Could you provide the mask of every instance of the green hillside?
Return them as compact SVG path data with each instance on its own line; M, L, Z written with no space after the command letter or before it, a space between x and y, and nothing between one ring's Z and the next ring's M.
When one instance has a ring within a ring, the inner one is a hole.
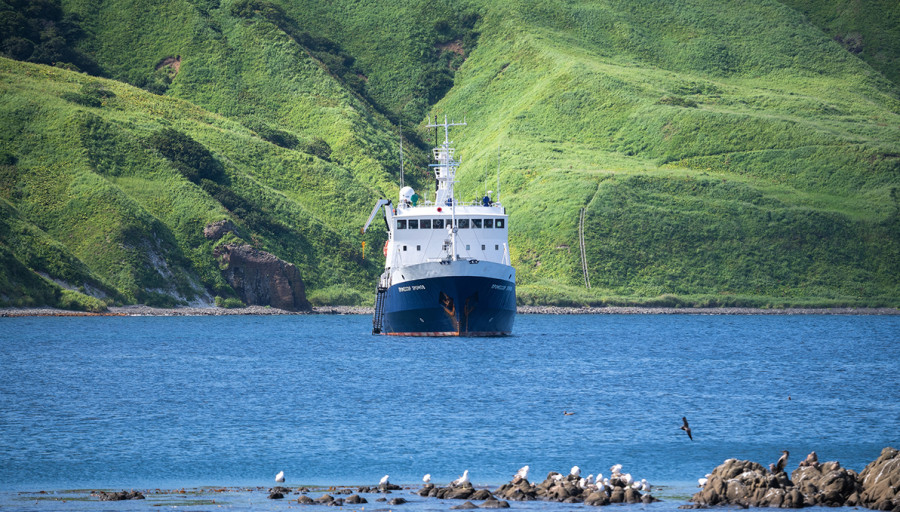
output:
M298 265L314 303L368 303L382 266L383 232L358 233L376 198L395 197L399 181L399 140L405 139L406 180L419 190L429 190L426 116L466 117L469 126L453 133L462 161L459 190L466 199L495 188L499 154L502 201L511 215L511 249L522 303L720 305L900 305L900 90L893 75L898 29L890 7L855 5L853 14L832 16L821 4L680 2L357 2L186 0L178 2L63 0L56 11L0 2L1 51L30 63L0 58L0 283L0 302L11 305L46 304L95 309L114 303L168 305L234 297L211 253L217 243L202 237L205 224L226 218L236 222L242 240ZM834 35L874 17L863 37L872 53L856 50ZM590 289L585 286L578 240L578 218L583 207ZM72 46L55 54L55 67L44 61L56 33Z

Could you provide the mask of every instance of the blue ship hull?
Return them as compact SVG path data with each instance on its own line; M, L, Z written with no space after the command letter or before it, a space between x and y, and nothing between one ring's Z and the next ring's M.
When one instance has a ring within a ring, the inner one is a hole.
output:
M391 286L386 292L382 333L390 335L421 336L501 336L511 334L516 312L515 285L513 281L477 276L448 276L413 280Z

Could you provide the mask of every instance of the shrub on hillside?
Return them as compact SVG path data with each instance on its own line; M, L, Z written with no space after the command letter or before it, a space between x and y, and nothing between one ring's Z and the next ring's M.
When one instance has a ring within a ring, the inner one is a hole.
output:
M89 107L98 108L102 106L105 101L115 97L115 94L105 88L101 85L96 83L88 83L83 85L78 92L71 92L63 93L60 97L65 100L85 106Z
M304 152L318 157L329 162L330 160L332 150L329 144L324 140L318 137L314 137L312 140L304 144L301 148Z
M177 170L188 179L194 183L201 184L201 180L206 179L218 183L226 182L226 177L223 166L215 159L206 147L194 140L190 136L171 128L165 128L149 136L148 144L154 148L170 161Z
M224 298L220 296L216 296L214 300L217 307L224 308L238 308L245 307L245 305L240 299L231 297L227 298Z
M299 143L299 139L294 135L290 133L270 126L262 121L255 119L251 119L244 122L246 126L255 132L264 140L287 149L293 149L297 147Z

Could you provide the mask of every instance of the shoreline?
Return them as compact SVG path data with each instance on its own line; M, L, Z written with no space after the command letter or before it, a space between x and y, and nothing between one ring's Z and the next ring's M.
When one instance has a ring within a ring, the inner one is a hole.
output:
M48 307L20 308L0 308L0 317L65 317L76 316L80 317L107 316L224 316L327 315L372 315L375 308L362 306L319 306L308 312L296 312L263 306L252 306L240 308L199 307L158 308L140 305L110 307L106 312L90 312L66 310ZM900 308L794 308L772 309L737 307L695 308L691 307L648 307L626 306L586 307L535 306L519 306L516 314L585 315L796 315L870 315L885 316L900 315Z

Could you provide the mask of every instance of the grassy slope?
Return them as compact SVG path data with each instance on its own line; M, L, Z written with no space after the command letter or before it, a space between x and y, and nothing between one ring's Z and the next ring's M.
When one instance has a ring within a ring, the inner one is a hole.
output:
M790 6L807 16L810 21L822 29L826 34L839 42L874 68L896 83L900 85L900 39L897 34L900 30L900 4L891 0L871 0L864 2L856 0L783 0L784 4Z
M900 175L897 88L778 3L747 6L737 13L712 14L703 2L651 7L548 4L542 13L516 7L485 21L479 47L457 76L457 86L437 108L451 112L468 110L475 138L462 137L462 154L470 156L464 179L474 189L492 188L498 144L503 155L506 202L515 214L512 246L527 300L546 301L569 294L589 302L620 296L692 295L702 303L734 303L754 294L762 304L813 297L851 303L859 297L891 302L899 295L896 276L900 270L896 191ZM583 286L577 238L578 211L587 206L588 261L594 294L559 289L558 283ZM718 67L695 55L711 45L716 56L732 56ZM672 97L693 102L697 108L673 105Z
M247 240L297 263L312 288L343 282L362 289L373 270L369 262L361 262L358 247L320 218L335 214L328 209L318 210L320 201L338 193L340 202L355 201L360 210L368 204L367 188L349 173L300 151L289 151L254 137L245 127L180 100L162 98L116 82L101 82L116 95L99 108L84 107L59 98L64 93L79 90L79 83L99 80L66 71L3 60L4 96L0 116L11 130L4 132L2 150L17 155L16 171L5 174L4 188L28 220L63 245L92 271L91 278L111 285L122 292L123 300L167 302L161 295L178 295L189 301L203 295L203 286L225 295L230 292L219 274L211 253L213 243L202 238L202 228L207 222L233 217ZM218 160L223 162L233 190L276 221L271 230L246 225L173 169L168 161L146 146L146 138L163 126L173 126L208 146ZM50 276L79 287L85 276L66 281L64 273L50 272ZM318 193L304 189L303 184L319 180ZM277 191L270 184L281 183Z
M3 61L1 117L17 129L4 133L0 149L18 158L13 175L0 189L24 219L83 262L93 280L116 288L126 300L146 300L140 290L175 291L139 255L151 246L177 279L169 279L185 297L201 285L227 296L200 229L205 222L231 216L248 239L299 265L312 290L352 288L366 294L381 264L359 259L357 230L375 197L395 195L398 166L396 130L377 109L412 112L443 21L452 25L460 12L480 15L478 44L456 76L456 85L432 112L468 113L469 126L456 136L463 162L460 188L465 198L494 188L498 148L503 160L502 199L513 215L511 246L520 277L520 300L528 302L626 302L675 293L693 303L816 303L897 304L900 257L897 192L900 179L897 87L825 35L800 14L776 2L739 3L722 12L705 0L647 5L628 2L454 2L435 8L430 4L280 2L297 27L333 40L356 58L374 108L264 16L232 17L230 1L169 2L165 7L141 0L102 3L67 0L64 7L81 15L90 36L81 43L112 76L135 81L160 75L154 68L164 57L181 56L181 67L165 94L189 102L157 97L111 82L104 82L117 96L101 109L83 107L58 99L88 77ZM225 167L232 190L274 222L263 225L231 215L219 203L182 177L143 141L162 126L176 127L206 146ZM306 140L322 136L333 149L331 162L265 142L250 131L261 122ZM592 290L584 291L577 237L578 211L587 207L587 244ZM409 147L408 173L422 189L423 155ZM365 239L378 248L379 233Z

